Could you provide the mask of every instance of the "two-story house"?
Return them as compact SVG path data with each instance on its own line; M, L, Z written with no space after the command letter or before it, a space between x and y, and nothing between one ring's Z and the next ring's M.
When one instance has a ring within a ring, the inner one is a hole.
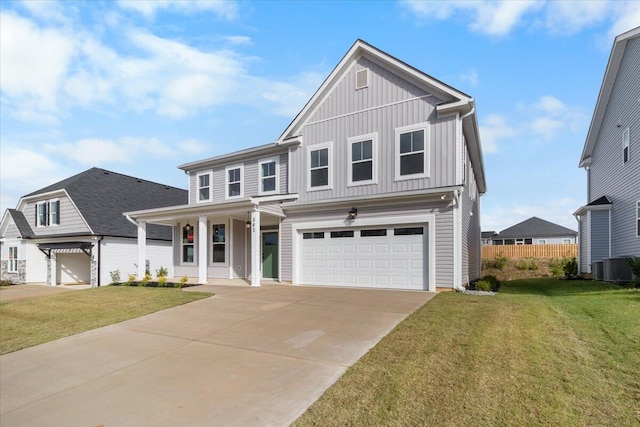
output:
M111 282L110 271L119 271L124 282L128 274L137 272L136 263L141 262L142 268L157 269L164 267L172 270L172 228L155 224L149 227L146 244L147 249L145 258L140 261L138 257L137 228L122 215L125 210L158 207L187 202L187 191L98 168L92 168L83 172L26 195L20 199L16 208L6 210L0 223L1 260L2 278L18 283L76 284L83 283L95 286L106 285Z
M177 276L188 275L203 283L212 278L247 278L256 286L264 277L297 284L433 290L457 287L480 276L480 197L486 190L485 178L474 99L363 41L358 39L276 142L182 165L189 178L189 204L125 213L139 225L140 260L145 258L144 236L148 224L165 224L174 227L174 271Z
M630 256L640 256L640 26L616 37L612 49L579 165L587 170L587 203L574 213L579 223L579 267L581 273L593 273L597 279L612 280L631 280L631 271L624 258Z

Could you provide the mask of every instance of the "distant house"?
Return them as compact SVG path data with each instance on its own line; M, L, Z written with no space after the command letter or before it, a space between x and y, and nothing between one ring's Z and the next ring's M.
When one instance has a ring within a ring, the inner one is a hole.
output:
M137 240L138 228L122 215L124 210L160 207L180 203L187 203L188 191L97 168L93 168L24 196L19 201L17 208L6 210L0 223L1 261L1 277L19 283L45 283L52 284L85 283L94 286L110 284L110 271L120 270L122 279L126 280L128 274L137 272L138 254ZM172 265L172 229L166 226L154 225L149 227L146 234L147 248L145 266L153 270L163 266L169 269Z
M577 236L578 232L536 217L533 217L508 228L495 235L491 238L493 245L520 245L543 244L569 244L576 243Z
M147 224L164 224L174 226L174 270L179 276L187 275L205 283L212 278L251 279L252 286L259 286L262 280L280 280L297 284L426 290L435 291L437 287L453 288L479 277L481 266L479 197L487 191L474 99L363 41L358 39L301 111L275 142L181 165L189 180L190 202L168 208L140 210L133 209L125 213L139 224L142 235ZM144 254L144 241L140 241L140 253Z
M587 170L587 204L579 208L574 214L579 221L580 243L579 269L583 273L591 273L594 263L605 270L604 280L626 280L631 278L631 272L624 259L628 256L640 256L640 61L640 26L616 37L611 52L579 164ZM607 271L613 275L607 276Z
M484 245L491 245L492 243L492 238L498 234L494 231L484 231L482 232L481 233L481 244Z

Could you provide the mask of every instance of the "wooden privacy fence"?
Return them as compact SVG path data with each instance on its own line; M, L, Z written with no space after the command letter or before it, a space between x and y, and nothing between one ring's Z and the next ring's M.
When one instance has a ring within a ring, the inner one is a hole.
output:
M578 257L578 244L542 244L540 245L482 245L482 259L494 259L498 257L515 258L535 258L544 259L568 257Z

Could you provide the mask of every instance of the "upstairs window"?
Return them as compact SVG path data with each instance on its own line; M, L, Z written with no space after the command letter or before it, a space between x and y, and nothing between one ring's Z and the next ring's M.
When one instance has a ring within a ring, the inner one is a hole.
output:
M629 139L630 141L629 134L629 128L627 128L623 133L623 163L625 163L629 161L630 154L629 151Z
M260 176L259 195L274 194L278 192L278 179L277 175L278 171L278 159L276 158L269 159L263 160L259 162Z
M8 272L10 272L14 273L18 271L18 247L9 247L9 257Z
M226 199L239 198L243 197L243 187L242 182L243 168L242 164L237 166L231 166L226 168L226 184L227 190L226 195Z
M212 227L212 263L225 263L226 243L226 229L225 224L214 224Z
M44 227L52 225L60 225L60 200L53 200L36 204L35 211L36 214L35 221L37 227Z
M330 160L332 156L332 143L327 143L309 147L309 190L331 189L331 175Z
M211 194L212 196L211 187L211 174L209 172L197 175L198 197L198 201L201 202L211 201Z
M428 145L426 129L426 124L420 124L396 129L396 180L416 178L424 177L428 176L427 165L427 147Z
M348 140L349 169L348 174L348 185L359 185L376 183L377 179L377 134L371 134L362 136L350 138Z

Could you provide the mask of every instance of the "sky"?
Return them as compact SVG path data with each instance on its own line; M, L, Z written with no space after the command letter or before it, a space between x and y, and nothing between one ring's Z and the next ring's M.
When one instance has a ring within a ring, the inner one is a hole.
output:
M358 37L476 99L488 191L482 199L481 229L498 231L534 216L577 229L572 213L586 202L586 172L577 167L615 35L640 25L640 1L444 1L430 2L396 1L156 1L0 1L0 209L15 208L21 196L95 166L186 189L187 178L177 165L275 141Z

